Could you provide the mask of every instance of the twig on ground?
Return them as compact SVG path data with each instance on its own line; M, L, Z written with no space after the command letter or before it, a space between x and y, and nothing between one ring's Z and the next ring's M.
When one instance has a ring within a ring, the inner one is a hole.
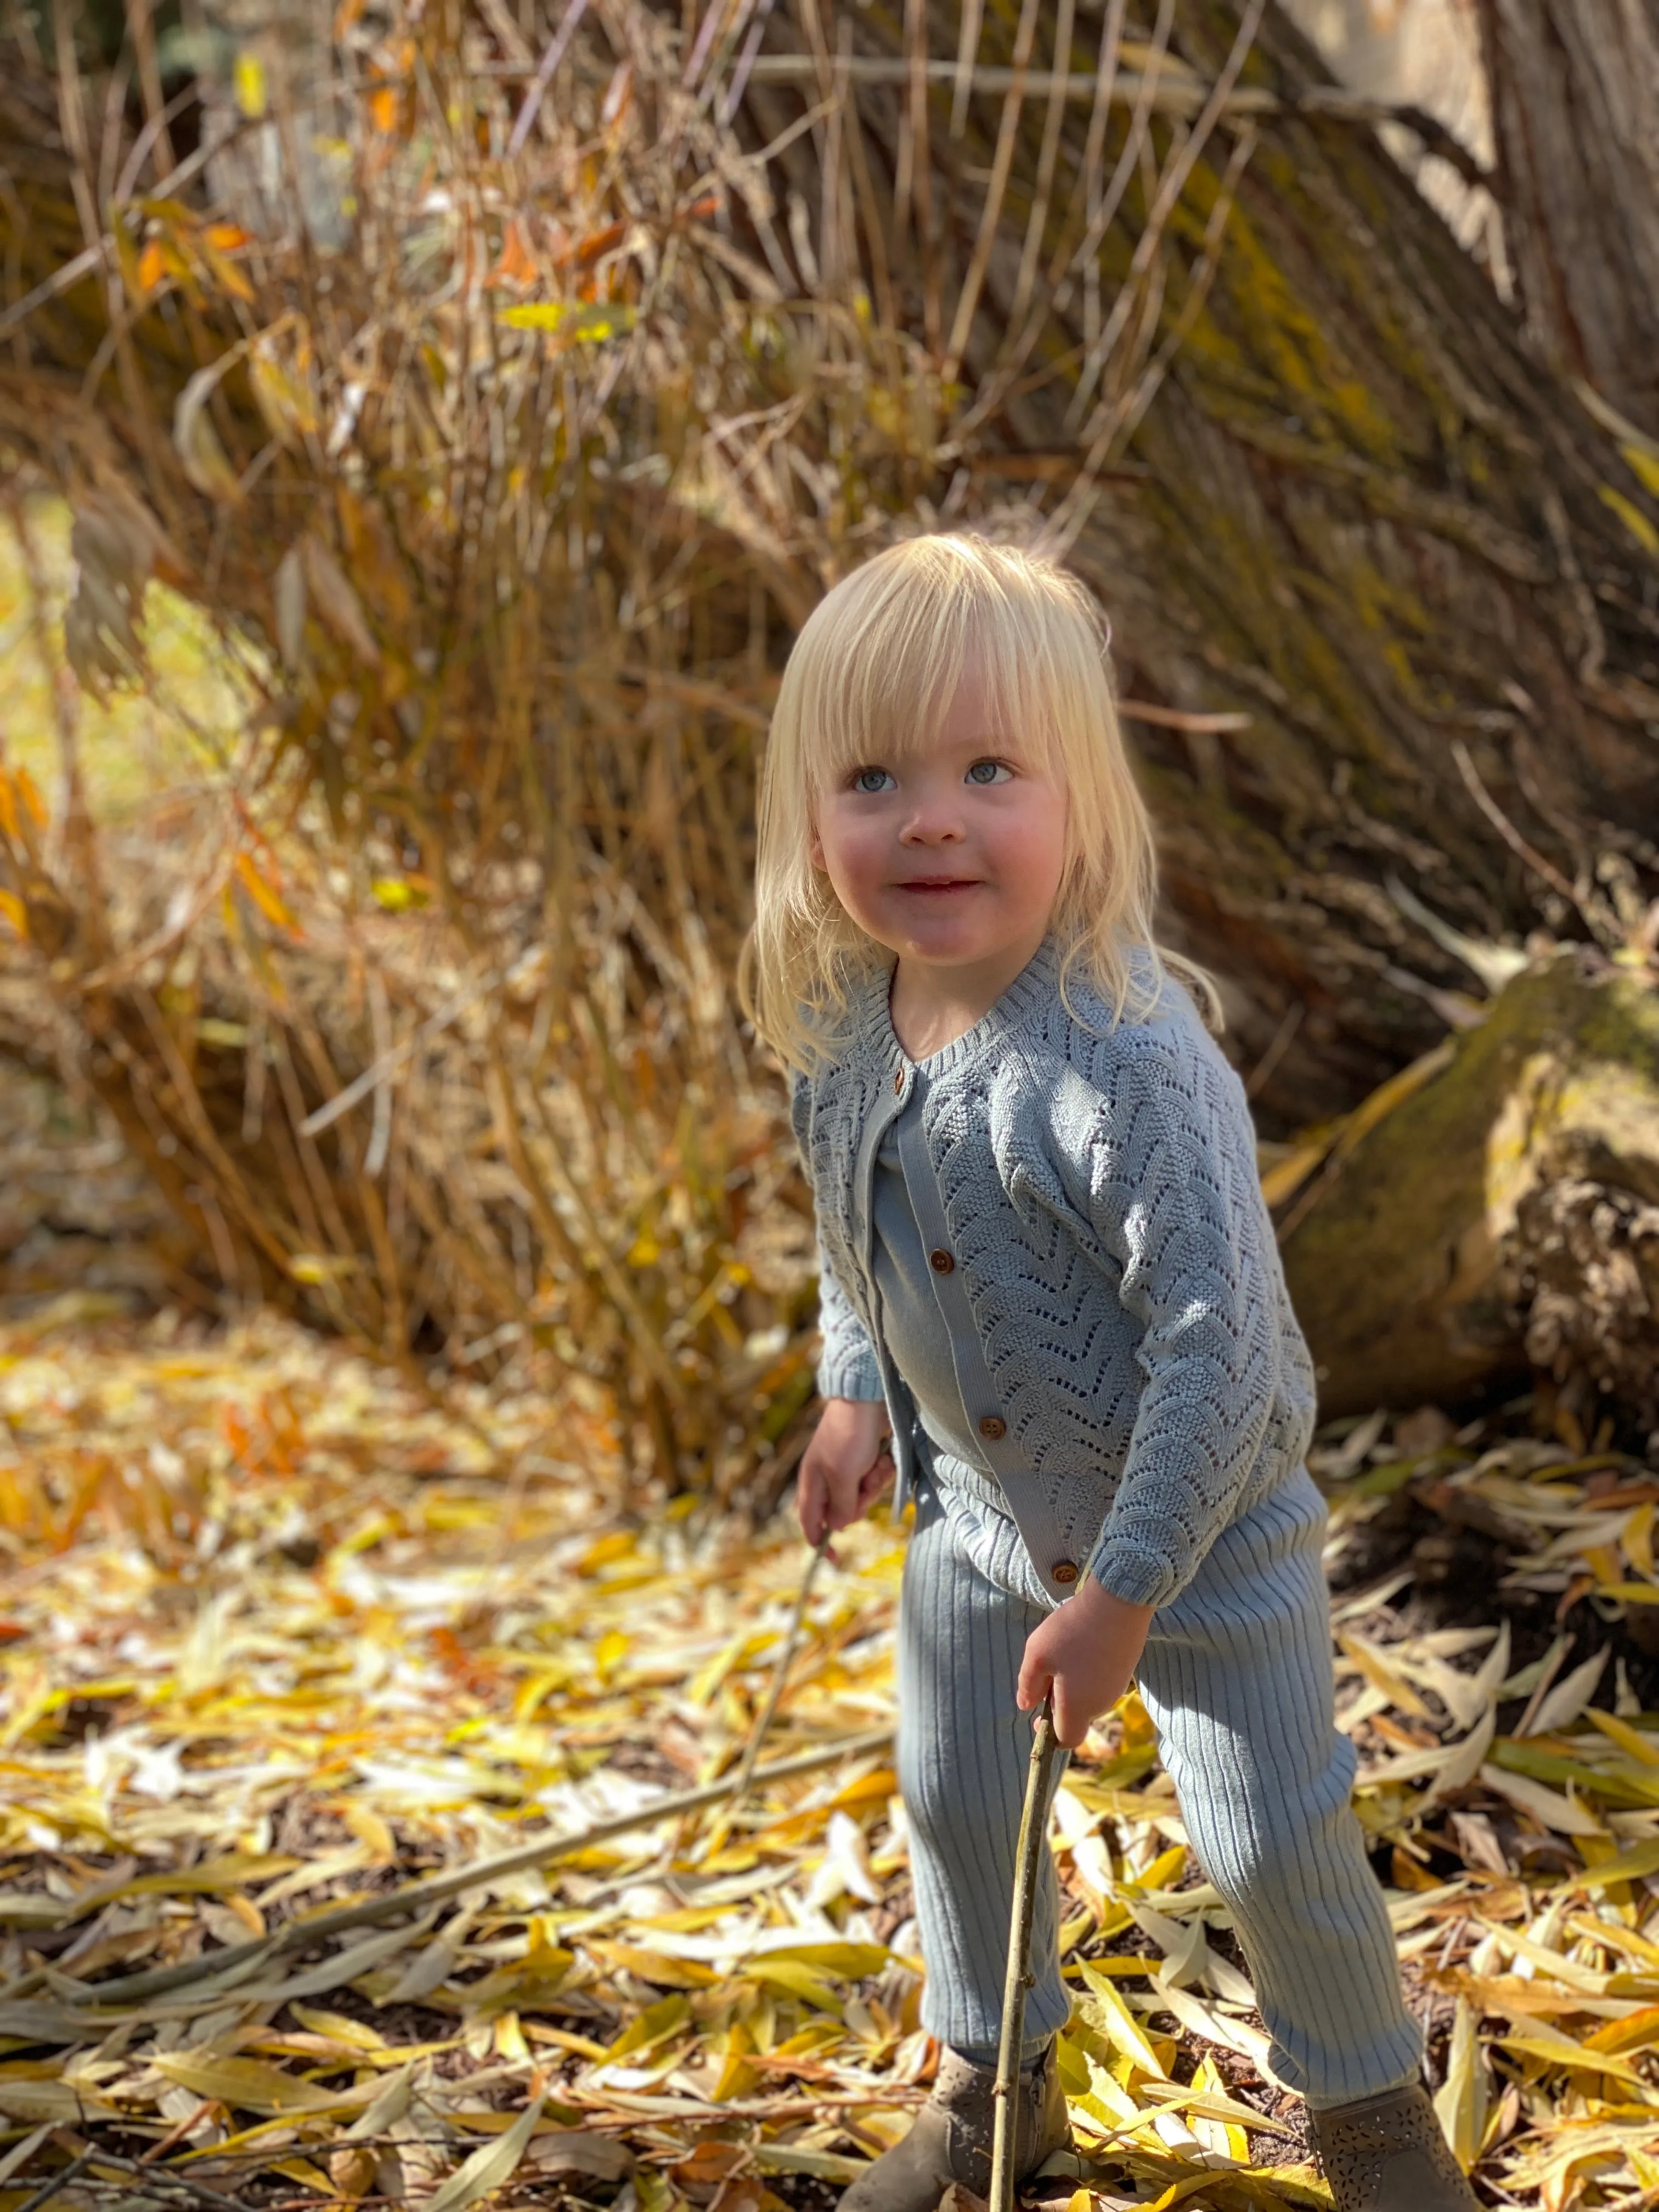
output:
M606 1841L720 1802L733 1794L741 1778L735 1774L694 1790L672 1794L572 1834L547 1836L456 1869L288 1924L276 1936L227 1947L181 1964L85 1987L78 2002L100 2006L129 2006L210 1978L235 1973L239 1984L260 1966L318 1944L328 1937L416 1912L499 1879L584 1852ZM793 1778L885 1746L891 1741L892 1727L884 1726L835 1740L757 1770L751 1779L763 1784ZM14 2000L39 1989L46 1977L37 1972L22 1978L0 1994L0 2002Z
M799 1650L804 1627L806 1609L818 1568L827 1553L830 1534L827 1529L815 1547L803 1578L766 1700L756 1722L734 1785L729 1817L735 1817L745 1799L758 1757L780 1701L785 1682Z
M85 2171L98 2154L91 2147L83 2151L65 2168L51 2176L33 2191L16 2209L16 2212L35 2212Z
M106 2166L142 2181L146 2187L166 2191L211 2209L211 2212L246 2212L246 2206L192 2177L171 2168L143 2164L100 2147L88 2152L86 2161L95 2166ZM55 2178L53 2191L60 2190L70 2176L66 2173Z

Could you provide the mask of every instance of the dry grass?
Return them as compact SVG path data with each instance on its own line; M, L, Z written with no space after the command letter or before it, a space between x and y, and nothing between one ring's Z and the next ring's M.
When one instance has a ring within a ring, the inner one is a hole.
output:
M582 1375L608 1393L635 1479L734 1491L769 1483L805 1390L805 1224L780 1156L780 1095L735 1012L728 984L746 913L756 755L787 637L829 582L896 531L947 519L1077 528L1206 288L1250 126L1224 113L1253 16L1214 88L1170 56L1167 15L1124 63L1120 9L1085 29L1069 7L984 26L995 90L925 80L920 63L957 42L913 10L898 83L854 80L835 60L853 29L803 3L788 15L709 11L699 33L634 0L584 8L343 10L329 46L252 31L208 85L209 162L173 163L143 27L116 68L14 47L0 98L24 159L1 216L15 299L0 380L0 440L75 506L77 587L59 634L51 552L21 506L22 621L52 679L54 773L38 811L12 757L0 841L8 912L53 990L36 1047L64 1054L117 1115L232 1300L281 1295L386 1357L440 1373ZM159 582L203 609L246 710L228 732L195 711L213 768L120 825L98 821L81 762L89 707L55 664L64 650L85 689L185 706L143 619ZM988 473L1033 380L1069 384L1074 448L1058 510L1041 474L1003 510ZM1170 215L1200 178L1201 219L1173 244Z

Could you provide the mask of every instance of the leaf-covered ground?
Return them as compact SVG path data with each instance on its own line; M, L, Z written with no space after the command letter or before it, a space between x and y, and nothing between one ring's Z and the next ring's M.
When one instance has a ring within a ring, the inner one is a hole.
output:
M930 2078L902 1813L884 1749L902 1533L867 1524L820 1575L765 1759L830 1746L824 1765L309 1944L283 1931L328 1908L619 1815L732 1771L768 1690L806 1556L784 1526L757 1542L695 1508L627 1521L599 1504L614 1474L604 1425L578 1406L483 1398L435 1413L396 1380L273 1320L209 1336L177 1322L89 1323L55 1310L0 1334L0 2207L470 2203L816 2209L906 2125ZM1451 2140L1496 2202L1639 2205L1659 2191L1659 1717L1653 1692L1655 1480L1636 1463L1418 1413L1323 1438L1317 1468L1335 1499L1331 1557L1341 1720L1360 1752L1359 1793ZM1061 2054L1081 2159L1037 2185L1060 2202L1323 2202L1295 2101L1276 2089L1228 1915L1194 1866L1142 1711L1131 1696L1073 1765L1054 1821L1076 2010ZM195 1963L195 1978L122 1993L121 1981Z

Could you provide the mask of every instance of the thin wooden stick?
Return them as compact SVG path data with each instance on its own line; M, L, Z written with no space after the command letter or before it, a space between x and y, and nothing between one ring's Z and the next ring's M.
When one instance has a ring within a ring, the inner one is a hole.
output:
M1046 1845L1046 1815L1051 1780L1060 1750L1050 1702L1045 1701L1036 1723L1018 1846L994 2100L994 2130L988 2212L1013 2212L1017 2151L1018 2095L1027 1989L1031 1985L1030 1945L1040 1869Z
M64 2186L76 2179L93 2162L95 2154L93 2148L88 2148L74 2159L70 2165L50 2177L23 2200L17 2212L40 2212L51 2198L60 2194Z
M800 1644L807 1606L818 1569L827 1553L830 1532L826 1529L813 1550L799 1590L781 1656L772 1678L766 1702L754 1726L733 1789L728 1820L741 1808L768 1731L777 1710L786 1680Z

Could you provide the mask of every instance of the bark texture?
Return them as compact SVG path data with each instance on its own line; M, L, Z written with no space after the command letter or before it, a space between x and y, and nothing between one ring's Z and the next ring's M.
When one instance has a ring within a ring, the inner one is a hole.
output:
M1528 322L1551 356L1590 384L1641 429L1659 437L1659 0L1480 0L1498 163L1498 191L1505 210L1516 277Z
M1411 915L1424 908L1477 945L1516 947L1536 929L1618 941L1659 889L1658 502L1638 469L1538 356L1513 314L1365 125L1287 113L1263 120L1252 151L1226 127L1197 162L1170 224L1179 245L1162 312L1180 344L1071 556L1111 612L1123 691L1165 717L1133 726L1163 837L1170 934L1220 975L1236 1052L1269 1133L1341 1110L1440 1036L1458 994L1479 989L1467 960ZM1076 362L1089 349L1086 300L1059 296L1029 375L986 428L973 473L1014 503L1077 465ZM945 299L969 263L1000 125L996 103L975 103L952 140L945 86L930 142ZM1048 111L1028 100L969 362L989 360L1015 314ZM1292 104L1328 76L1286 15L1267 9L1241 85ZM861 86L856 99L877 210L889 209L903 148L900 92ZM1224 0L1181 0L1176 48L1206 83L1218 73L1239 23ZM1132 191L1101 249L1102 297L1109 304L1146 233L1148 208ZM911 328L927 319L923 259L912 246L890 256L892 292ZM849 15L855 51L903 52L898 11L876 5ZM1213 277L1202 298L1201 243L1233 157L1237 183ZM757 141L787 125L803 103L778 91L753 94ZM988 10L981 55L1006 63L1013 51L1010 21ZM803 198L817 191L810 139L783 156ZM957 11L936 6L928 16L931 52L954 51ZM1060 140L1074 157L1090 111L1069 107ZM1069 66L1091 68L1094 52L1079 25ZM805 43L799 27L778 22L774 44ZM1129 127L1115 112L1108 160Z

